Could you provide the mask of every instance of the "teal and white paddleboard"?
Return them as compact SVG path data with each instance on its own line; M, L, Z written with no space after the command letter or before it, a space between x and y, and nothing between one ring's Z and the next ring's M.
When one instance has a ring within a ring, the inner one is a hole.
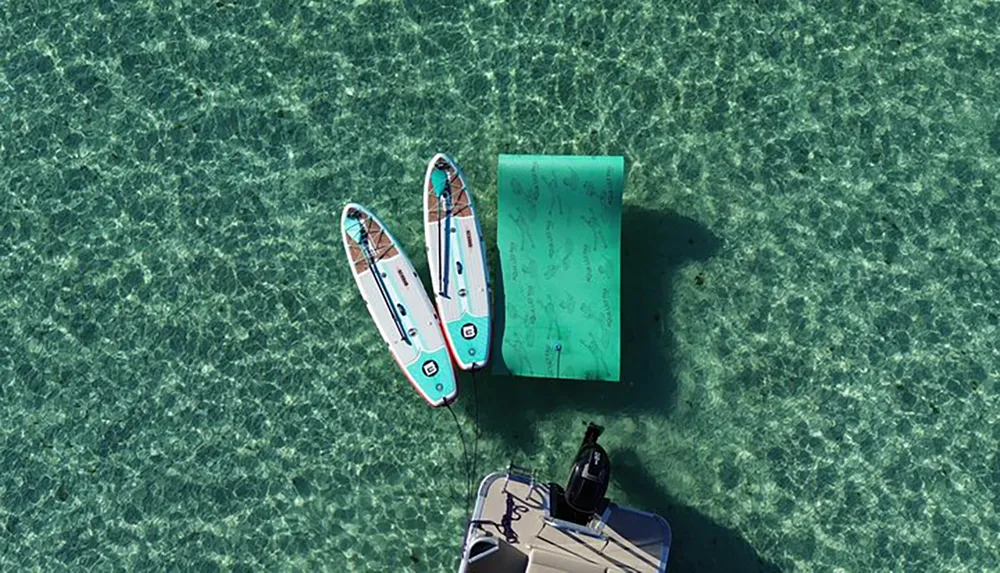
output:
M345 249L357 285L373 319L394 358L415 388L428 403L436 407L449 404L458 396L454 371L438 317L412 264L380 219L359 204L349 203L343 208L341 226Z
M436 154L427 167L424 185L424 212L426 245L431 278L438 311L449 347L458 366L464 370L480 369L486 365L490 353L491 331L490 289L484 241L464 174L452 158L444 154Z

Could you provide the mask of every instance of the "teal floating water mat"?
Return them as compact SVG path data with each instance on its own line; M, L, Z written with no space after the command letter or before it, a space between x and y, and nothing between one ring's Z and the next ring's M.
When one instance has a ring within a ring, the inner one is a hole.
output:
M622 197L624 178L624 158L615 156L500 155L498 167L498 231L499 267L496 295L496 345L494 349L493 373L530 377L615 381L620 380L620 306Z

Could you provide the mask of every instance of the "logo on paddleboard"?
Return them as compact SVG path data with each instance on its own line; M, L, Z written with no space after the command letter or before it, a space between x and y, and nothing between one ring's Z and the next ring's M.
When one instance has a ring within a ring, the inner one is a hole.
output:
M471 323L468 323L462 326L461 333L464 339L470 340L476 337L478 331L475 325Z
M427 360L422 366L422 370L425 375L429 377L433 377L438 373L439 369L438 364L433 360Z

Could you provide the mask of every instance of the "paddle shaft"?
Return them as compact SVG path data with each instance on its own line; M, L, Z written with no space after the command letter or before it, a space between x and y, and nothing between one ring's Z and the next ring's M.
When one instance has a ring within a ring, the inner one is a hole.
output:
M449 283L450 273L448 269L450 262L450 248L451 244L450 233L452 209L450 189L442 195L445 201L445 218L443 228L439 214L439 255L440 251L441 234L445 233L444 246L444 253L443 264L439 263L439 278L442 288L441 295L447 297Z
M375 258L370 249L369 235L362 222L360 233L360 240L362 252L374 277L380 293L387 308L391 315L401 337L408 344L410 344L410 340L392 303L376 263Z

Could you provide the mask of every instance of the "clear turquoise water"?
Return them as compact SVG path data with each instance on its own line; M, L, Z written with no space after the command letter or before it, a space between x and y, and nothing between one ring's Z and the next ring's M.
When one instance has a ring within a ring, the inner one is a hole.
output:
M397 372L354 290L337 232L338 211L348 199L371 205L415 256L421 249L419 182L427 159L437 150L455 154L471 180L488 236L495 234L496 157L500 153L623 154L627 162L623 304L625 382L618 386L479 378L481 474L513 459L561 481L585 420L603 422L615 469L614 498L665 514L675 528L675 571L813 571L984 570L1000 568L1000 460L998 456L1000 128L1000 4L993 2L563 2L141 2L38 0L0 6L0 570L315 570L441 571L454 569L466 511L462 452L449 413L427 408ZM468 379L456 412L469 435L475 411Z

